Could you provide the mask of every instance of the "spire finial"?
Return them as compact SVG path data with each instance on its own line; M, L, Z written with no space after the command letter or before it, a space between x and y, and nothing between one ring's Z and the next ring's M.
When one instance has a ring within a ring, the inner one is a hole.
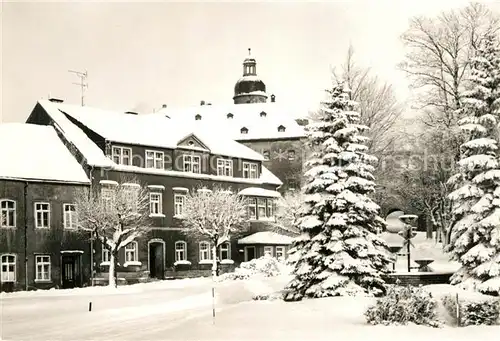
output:
M251 48L248 48L249 57L251 54Z

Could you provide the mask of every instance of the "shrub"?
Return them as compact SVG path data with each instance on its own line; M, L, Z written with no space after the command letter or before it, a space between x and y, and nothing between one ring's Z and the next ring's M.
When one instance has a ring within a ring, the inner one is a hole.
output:
M368 308L365 314L367 322L374 325L379 324L387 325L394 324L400 324L404 325L408 323L412 323L434 327L438 327L442 324L437 315L437 302L433 298L431 294L425 291L420 287L416 287L408 286L404 287L392 285L388 287L387 295L377 300L375 305Z
M266 277L272 277L280 275L284 273L288 270L284 264L280 263L276 258L265 256L260 258L251 260L252 261L241 263L239 268L236 268L234 272L224 274L218 278L219 281L232 280L244 280L249 278L255 275L262 275Z
M469 297L459 297L458 302L456 301L456 296L448 295L442 298L442 303L456 324L461 326L478 325L494 325L499 322L500 310L500 300L493 298ZM457 303L458 303L458 310L459 316L457 319Z

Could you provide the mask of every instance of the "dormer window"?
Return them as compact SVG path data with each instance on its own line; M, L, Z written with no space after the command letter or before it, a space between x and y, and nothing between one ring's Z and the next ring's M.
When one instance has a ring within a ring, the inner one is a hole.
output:
M227 119L233 119L234 115L232 113L228 113L227 115Z
M195 120L201 120L201 116L202 115L198 114L195 116Z
M266 117L267 115L267 113L263 111L260 113L260 117Z
M282 125L278 126L278 132L285 132L286 128Z
M241 134L248 134L248 129L246 127L242 127L240 130Z

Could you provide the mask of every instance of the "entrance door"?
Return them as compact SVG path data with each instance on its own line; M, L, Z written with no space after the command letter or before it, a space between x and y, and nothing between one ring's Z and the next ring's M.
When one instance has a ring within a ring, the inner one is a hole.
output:
M255 252L256 254L255 246L249 246L245 247L245 262L247 262L255 258L256 256Z
M79 254L64 254L61 261L62 277L62 288L66 289L67 288L72 288L81 286L81 282L79 258Z
M164 243L151 243L149 247L150 273L150 278L164 279L164 266L163 262L164 248Z

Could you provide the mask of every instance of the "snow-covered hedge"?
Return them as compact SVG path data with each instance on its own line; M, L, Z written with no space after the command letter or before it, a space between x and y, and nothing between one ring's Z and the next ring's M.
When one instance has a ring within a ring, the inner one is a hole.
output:
M438 327L442 324L438 317L437 310L437 302L430 293L425 291L420 287L405 286L405 287L394 285L388 287L387 295L378 299L375 305L368 308L365 314L366 319L368 323L374 325L381 324L385 325L398 324L405 325L409 323L434 327Z
M283 263L279 261L275 258L269 256L265 256L260 258L252 260L248 262L244 262L240 264L240 267L236 268L234 272L221 275L218 280L220 281L231 280L243 280L248 279L252 276L257 275L262 275L266 277L272 277L280 275L289 273L289 268Z
M494 325L499 323L500 311L500 300L496 298L485 298L481 299L470 297L458 297L458 317L457 314L457 300L455 295L448 295L442 298L442 302L449 314L453 319L455 324L462 326L477 325Z

